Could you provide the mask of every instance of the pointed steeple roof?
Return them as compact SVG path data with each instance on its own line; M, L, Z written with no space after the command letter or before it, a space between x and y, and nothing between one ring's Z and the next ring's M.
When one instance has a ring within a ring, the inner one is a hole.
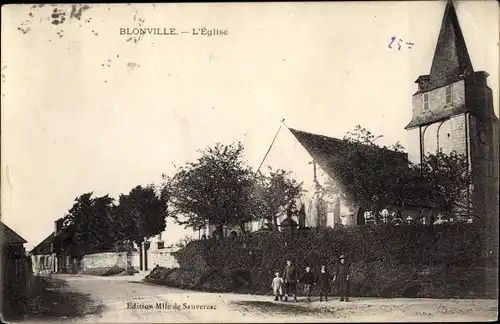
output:
M442 21L441 27L430 72L430 79L429 90L441 87L454 82L460 79L465 75L472 74L473 69L462 31L460 27L457 15L452 1L448 0L446 6Z

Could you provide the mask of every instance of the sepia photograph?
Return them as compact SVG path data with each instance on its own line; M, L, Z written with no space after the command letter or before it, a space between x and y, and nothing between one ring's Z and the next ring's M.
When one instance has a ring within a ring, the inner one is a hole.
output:
M486 322L498 320L499 156L500 122L500 3L494 0L250 2L87 4L8 4L1 7L1 122L0 323L201 323L374 322Z

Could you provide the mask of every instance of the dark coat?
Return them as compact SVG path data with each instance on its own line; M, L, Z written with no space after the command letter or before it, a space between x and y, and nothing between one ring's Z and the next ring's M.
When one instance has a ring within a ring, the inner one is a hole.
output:
M328 272L322 273L320 272L317 279L318 280L318 284L321 289L329 289L330 287L330 282L333 278Z
M300 282L304 284L308 284L310 285L315 284L316 280L316 277L314 273L312 272L304 272L300 279Z
M287 265L284 270L283 273L283 278L285 283L290 282L296 282L298 278L297 272L295 266L293 265L289 266Z
M341 263L339 263L336 270L336 273L335 273L337 277L346 277L350 275L350 266L347 262L343 264Z

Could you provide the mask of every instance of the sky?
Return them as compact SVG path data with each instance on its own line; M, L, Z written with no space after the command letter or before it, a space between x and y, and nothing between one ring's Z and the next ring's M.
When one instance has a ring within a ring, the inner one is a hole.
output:
M284 117L288 127L339 138L359 124L382 137L379 144L407 143L408 135L404 128L411 120L411 97L417 88L414 82L420 74L428 75L445 5L445 1L262 3L103 5L72 5L58 5L12 5L2 6L2 22L1 197L2 221L28 240L27 249L35 246L54 229L54 220L63 216L80 194L92 191L97 195L109 194L115 198L138 185L161 184L161 174L173 175L175 167L198 157L197 151L218 142L226 144L242 141L249 166L257 168ZM457 1L455 5L474 69L488 71L497 117L499 106L499 28L498 3L494 1ZM120 34L120 28L177 28L180 32L201 28L227 30L227 35L207 36L186 34L129 36ZM189 233L168 219L165 241L171 244ZM414 44L411 48L388 48L392 36Z

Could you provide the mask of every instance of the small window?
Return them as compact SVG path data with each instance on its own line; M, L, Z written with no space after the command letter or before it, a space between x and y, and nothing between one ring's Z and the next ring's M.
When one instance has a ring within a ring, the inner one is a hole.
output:
M424 94L423 95L423 109L424 111L429 110L429 97L427 93L426 93Z
M452 102L452 85L450 85L445 88L446 102L446 104L451 104Z

